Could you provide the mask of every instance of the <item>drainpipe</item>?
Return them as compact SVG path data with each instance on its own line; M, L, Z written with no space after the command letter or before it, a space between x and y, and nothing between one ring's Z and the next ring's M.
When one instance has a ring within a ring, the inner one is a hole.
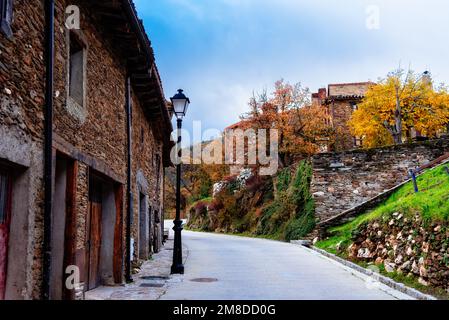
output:
M125 274L125 278L127 283L133 282L131 275L131 231L133 207L133 197L131 184L132 182L132 159L131 161L132 153L132 133L131 129L132 123L131 93L131 81L129 75L126 80L126 103L127 125L127 144L128 148L127 153L127 201L128 199L127 207L126 230L126 251Z
M44 217L43 221L44 225L43 244L43 266L42 295L44 300L49 300L49 289L51 262L51 230L52 208L52 195L53 183L52 179L53 157L52 147L53 139L53 98L54 76L54 15L55 7L54 0L45 0L46 15L46 77L45 100L45 114L44 137Z

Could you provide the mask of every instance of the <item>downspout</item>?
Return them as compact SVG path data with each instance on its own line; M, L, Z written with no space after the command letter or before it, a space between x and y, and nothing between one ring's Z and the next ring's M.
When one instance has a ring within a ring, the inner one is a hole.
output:
M43 222L44 226L43 243L43 267L42 290L42 295L44 300L49 300L50 285L49 287L51 266L51 236L52 204L53 176L52 178L53 166L53 154L52 150L53 136L53 100L54 78L54 15L55 7L54 0L45 0L46 15L46 69L45 105L44 143L44 217Z
M126 232L126 250L125 273L125 278L128 283L132 282L133 280L131 276L131 231L133 207L133 197L131 184L132 182L132 138L131 133L132 119L131 96L131 81L129 75L126 80L126 104L127 126L127 191L127 201Z

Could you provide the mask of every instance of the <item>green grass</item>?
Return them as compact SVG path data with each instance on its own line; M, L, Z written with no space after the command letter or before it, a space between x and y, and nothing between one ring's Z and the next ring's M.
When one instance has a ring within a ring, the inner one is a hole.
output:
M362 215L350 222L344 225L336 227L330 230L331 237L330 238L317 243L317 247L328 251L332 253L336 253L336 247L340 242L345 247L351 244L352 234L356 229L363 224L374 220L389 219L393 213L399 212L407 216L413 216L420 213L425 223L436 222L447 222L449 219L449 176L444 168L449 165L443 165L426 172L418 178L419 193L414 193L414 188L412 182L408 183L394 193L382 204L373 210Z
M449 175L444 168L449 165L443 165L428 171L418 177L418 185L420 192L415 194L412 182L406 184L389 197L385 202L374 209L356 218L352 221L341 226L336 227L329 230L331 237L325 240L318 242L316 246L329 252L337 255L343 258L347 258L346 250L337 252L338 244L342 248L347 248L352 243L353 233L363 224L377 220L383 223L387 223L391 218L393 213L398 212L406 216L413 216L420 214L424 223L444 223L449 221ZM387 273L381 264L379 267L381 274L389 277L398 282L403 283L420 291L437 297L441 299L449 299L449 294L442 289L424 286L418 282L417 277L411 277L395 272L391 273ZM354 261L365 268L367 262L360 261Z

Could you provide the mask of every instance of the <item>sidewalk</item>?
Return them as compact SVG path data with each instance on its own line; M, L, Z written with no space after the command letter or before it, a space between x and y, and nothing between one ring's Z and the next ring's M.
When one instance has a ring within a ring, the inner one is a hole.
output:
M170 270L172 262L173 248L173 238L171 233L170 238L165 244L160 252L153 255L152 259L144 263L141 267L141 271L137 274L133 275L134 283L113 287L100 287L85 293L85 300L157 300L163 295L172 284L182 282L184 276L180 275L170 275ZM188 253L187 247L183 246L183 259L186 260Z

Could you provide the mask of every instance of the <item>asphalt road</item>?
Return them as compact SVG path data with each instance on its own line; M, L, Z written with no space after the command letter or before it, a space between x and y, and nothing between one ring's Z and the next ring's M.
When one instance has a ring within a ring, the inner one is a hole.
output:
M377 300L410 299L410 297L383 285L375 282L363 275L315 252L296 245L274 241L223 235L183 231L183 242L188 248L188 254L185 265L185 275L182 282L173 284L161 298L167 300L309 300L313 299L324 300ZM202 282L191 281L198 279Z

